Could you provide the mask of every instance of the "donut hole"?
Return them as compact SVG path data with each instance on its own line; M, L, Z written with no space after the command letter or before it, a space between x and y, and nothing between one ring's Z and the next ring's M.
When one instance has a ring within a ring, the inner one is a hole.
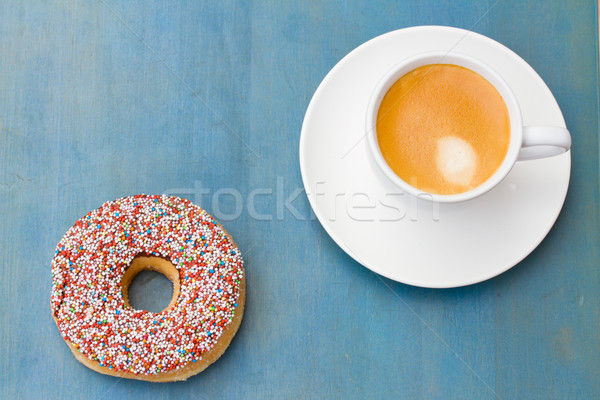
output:
M138 255L133 260L123 275L121 288L126 306L139 310L143 310L156 313L168 310L175 305L179 296L180 288L179 272L169 260L156 256Z

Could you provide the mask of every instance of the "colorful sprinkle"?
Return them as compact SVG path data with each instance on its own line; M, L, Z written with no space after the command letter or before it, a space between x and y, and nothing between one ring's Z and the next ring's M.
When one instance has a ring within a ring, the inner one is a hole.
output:
M107 202L78 221L70 228L57 246L52 265L52 310L63 337L68 340L83 354L93 360L102 360L102 364L116 371L125 371L137 374L152 374L178 369L200 359L199 355L211 350L235 314L243 272L243 262L239 251L226 234L208 213L186 200L175 197L138 195ZM121 285L123 273L136 256L153 254L170 260L180 273L181 292L174 306L158 314L125 306Z

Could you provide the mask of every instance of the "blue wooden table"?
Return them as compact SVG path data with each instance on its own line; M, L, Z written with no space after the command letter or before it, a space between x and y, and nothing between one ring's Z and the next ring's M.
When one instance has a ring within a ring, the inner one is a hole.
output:
M593 1L447 1L205 2L87 1L5 1L0 2L0 385L0 399L108 399L267 398L600 399L600 270L597 4ZM573 136L572 178L565 206L553 230L531 255L504 275L477 285L447 291L409 287L383 278L360 266L335 245L312 215L302 187L298 161L299 132L308 102L324 75L349 51L374 36L399 28L426 24L451 25L485 34L514 50L535 68L554 93ZM217 216L239 244L246 262L248 285L247 309L241 329L224 356L205 372L183 383L154 384L99 375L78 363L64 344L50 314L50 264L56 243L77 218L108 200L129 194L166 192L189 198Z

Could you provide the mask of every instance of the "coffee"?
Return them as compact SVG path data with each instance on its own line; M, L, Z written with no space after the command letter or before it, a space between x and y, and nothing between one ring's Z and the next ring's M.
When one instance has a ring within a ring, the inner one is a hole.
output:
M447 195L466 192L479 186L493 175L502 163L508 151L510 140L510 122L507 108L497 89L480 75L464 67L448 64L431 64L416 68L398 79L386 93L379 107L376 125L377 140L383 157L392 170L405 182L425 192Z

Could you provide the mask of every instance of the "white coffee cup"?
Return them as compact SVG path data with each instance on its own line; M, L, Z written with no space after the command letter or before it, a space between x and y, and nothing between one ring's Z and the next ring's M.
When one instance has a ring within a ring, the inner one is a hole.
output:
M446 203L460 202L472 199L482 195L500 183L508 174L517 161L537 159L557 155L569 150L571 145L571 135L565 127L523 126L521 112L516 97L505 80L488 65L472 57L454 52L443 52L439 51L419 54L403 61L392 68L378 83L369 102L366 119L366 130L370 150L378 166L388 178L405 192L421 198ZM508 110L510 122L510 142L508 150L502 163L495 173L485 182L471 190L459 194L443 195L424 192L402 180L389 166L382 155L378 142L376 128L377 116L381 102L386 93L397 80L409 72L421 66L430 64L452 64L467 68L479 74L487 80L495 87L502 97Z

